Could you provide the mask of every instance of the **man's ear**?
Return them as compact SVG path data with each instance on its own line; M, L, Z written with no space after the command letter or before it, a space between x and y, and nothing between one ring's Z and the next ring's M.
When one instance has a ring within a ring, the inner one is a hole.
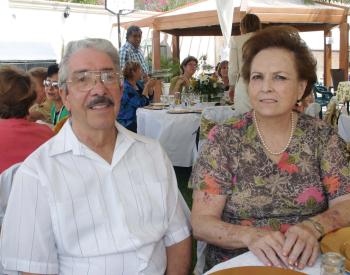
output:
M67 91L61 88L59 90L59 94L63 103L68 111L70 112L70 104L68 98L68 89Z

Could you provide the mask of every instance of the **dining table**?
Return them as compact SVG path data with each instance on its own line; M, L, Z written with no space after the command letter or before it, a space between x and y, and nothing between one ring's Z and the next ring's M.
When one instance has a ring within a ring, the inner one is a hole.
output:
M186 110L176 109L172 110L168 108L138 108L136 113L137 117L137 133L154 139L158 140L165 150L173 165L173 166L190 167L194 164L195 159L197 155L196 136L199 129L201 115L200 112L193 110Z

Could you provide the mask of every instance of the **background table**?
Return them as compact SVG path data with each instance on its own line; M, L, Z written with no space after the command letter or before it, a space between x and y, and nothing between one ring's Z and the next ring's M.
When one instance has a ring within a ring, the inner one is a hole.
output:
M152 110L141 108L137 108L137 132L142 135L158 140L161 144L167 153L174 166L189 167L193 165L195 157L197 153L196 142L196 136L200 123L200 114L196 113L176 114L171 114L167 113L167 110Z

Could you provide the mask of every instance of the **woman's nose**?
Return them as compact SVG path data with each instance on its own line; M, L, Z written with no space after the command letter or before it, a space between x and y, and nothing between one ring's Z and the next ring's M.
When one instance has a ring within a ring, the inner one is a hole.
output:
M272 80L268 78L264 78L262 82L262 91L265 92L271 92L272 88Z

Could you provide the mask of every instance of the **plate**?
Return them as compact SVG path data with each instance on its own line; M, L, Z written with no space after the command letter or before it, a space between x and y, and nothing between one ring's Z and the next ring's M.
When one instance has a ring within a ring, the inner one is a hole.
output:
M244 267L238 267L230 268L210 273L210 275L251 275L255 274L264 275L306 275L306 273L304 273L288 269L284 269L275 267L255 266L246 266Z
M163 110L165 106L153 106L150 105L142 107L145 109L154 110Z
M172 114L179 114L194 113L201 113L202 111L203 110L185 109L170 109L172 110L168 110L167 113Z
M150 103L151 106L160 106L164 107L169 106L169 104L163 103Z

